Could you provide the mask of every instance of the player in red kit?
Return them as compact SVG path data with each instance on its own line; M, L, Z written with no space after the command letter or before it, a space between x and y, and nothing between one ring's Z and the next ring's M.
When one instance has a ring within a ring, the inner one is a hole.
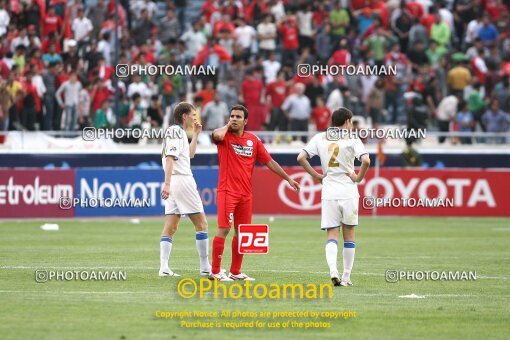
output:
M277 162L273 160L258 137L251 133L244 130L248 119L248 111L243 105L234 105L230 111L230 118L228 124L221 128L214 130L212 135L213 141L217 146L219 161L219 178L217 192L218 222L218 230L213 241L212 258L212 268L209 279L224 281L241 280L254 280L241 272L243 255L238 252L238 225L243 224L250 224L252 216L252 186L251 179L256 160L267 167L273 172L287 181L294 190L299 191L299 184L290 178ZM228 276L220 269L225 240L230 230L234 222L235 235L232 240L232 262Z

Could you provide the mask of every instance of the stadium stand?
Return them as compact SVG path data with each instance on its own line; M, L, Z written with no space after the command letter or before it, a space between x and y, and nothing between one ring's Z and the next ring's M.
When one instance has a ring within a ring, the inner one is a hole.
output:
M225 108L237 102L244 103L250 111L249 130L260 131L268 143L292 143L326 127L331 111L340 106L351 107L362 127L427 128L436 138L428 139L428 144L508 144L510 124L510 34L509 1L381 1L205 0L133 1L121 0L117 1L12 0L0 2L0 140L4 148L20 147L19 140L41 136L19 137L30 131L44 131L44 138L80 136L83 128L130 128L142 126L157 129L171 125L171 107L181 100L193 102L199 109L204 130L211 130L224 120ZM302 78L296 74L297 65L304 63L327 65L395 65L398 71L396 76L340 76L314 75ZM175 75L116 77L116 64L163 65L203 65L215 68L215 75L190 76ZM298 88L297 84L304 84L304 95L311 105L296 112L285 104ZM115 142L141 143L137 140L121 140ZM205 145L210 143L206 136L200 141ZM116 26L118 34L118 50L116 43Z

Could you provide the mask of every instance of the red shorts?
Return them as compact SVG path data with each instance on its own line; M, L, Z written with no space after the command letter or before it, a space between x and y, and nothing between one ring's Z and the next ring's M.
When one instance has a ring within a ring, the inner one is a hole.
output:
M232 195L224 191L217 192L218 228L228 228L232 226L233 221L236 229L240 224L251 224L252 218L252 196L240 196Z

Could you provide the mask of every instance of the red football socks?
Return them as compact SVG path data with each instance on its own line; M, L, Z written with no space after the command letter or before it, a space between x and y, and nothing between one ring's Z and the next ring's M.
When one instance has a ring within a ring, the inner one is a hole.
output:
M212 255L212 273L217 275L220 271L223 252L224 250L225 238L220 238L222 237L215 236L213 240Z
M241 269L243 258L243 254L238 253L238 237L234 236L232 240L232 262L230 270L230 273L237 275L241 273Z

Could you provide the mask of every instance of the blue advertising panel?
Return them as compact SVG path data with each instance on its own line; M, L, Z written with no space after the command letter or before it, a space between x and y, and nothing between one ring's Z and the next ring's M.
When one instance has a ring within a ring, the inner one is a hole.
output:
M164 175L162 169L76 169L76 187L75 199L79 197L79 202L75 206L75 217L96 216L162 216L164 212L164 202L160 196ZM194 174L206 214L216 214L216 192L218 173L217 168L205 168L203 169L194 169Z

